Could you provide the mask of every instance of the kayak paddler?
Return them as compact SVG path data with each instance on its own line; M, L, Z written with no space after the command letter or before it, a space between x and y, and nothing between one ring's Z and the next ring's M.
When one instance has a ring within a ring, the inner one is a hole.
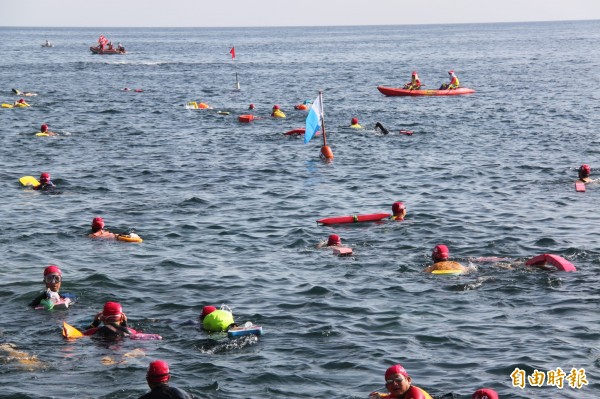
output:
M453 89L457 89L459 86L459 81L454 71L455 70L452 70L448 71L450 82L451 83L445 83L441 85L439 89L442 90Z
M403 86L404 89L415 90L416 90L420 89L422 85L420 79L419 79L417 71L412 71L411 81L407 83Z

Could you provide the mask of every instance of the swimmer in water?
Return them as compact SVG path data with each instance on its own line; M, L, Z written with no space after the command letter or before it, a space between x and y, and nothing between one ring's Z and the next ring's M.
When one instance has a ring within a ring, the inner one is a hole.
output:
M424 272L429 273L433 273L436 271L454 271L458 273L465 272L469 271L469 268L466 267L457 262L453 261L449 261L449 250L447 246L440 244L435 247L432 252L432 258L435 263L432 265L424 269Z
M390 218L391 220L402 221L406 216L406 207L404 203L402 202L394 202L392 206L392 210L393 214Z
M40 184L33 187L34 190L45 191L50 191L54 190L55 186L51 181L50 178L50 174L47 172L42 172L40 176L39 182Z
M42 124L40 128L40 133L43 133L49 136L55 136L58 134L53 132L52 132L48 130L49 128L47 124Z
M167 362L161 360L157 360L150 363L146 376L146 380L151 390L137 399L159 399L163 398L182 399L195 399L196 397L187 393L180 389L168 385L170 378L170 371Z
M46 290L29 303L29 307L36 307L40 305L44 306L47 309L52 309L57 301L66 299L67 298L59 293L62 281L62 272L56 265L50 265L45 268L43 273L44 277L43 281L45 285Z
M117 240L117 234L112 233L107 230L104 230L104 225L105 227L104 220L100 217L95 217L92 222L91 227L91 233L87 236L91 238L103 239L107 239L111 240L113 239Z
M351 123L350 127L356 129L360 129L364 128L359 124L359 122L358 118L354 117L351 119Z
M400 364L397 364L388 368L385 373L385 386L389 393L372 392L369 396L369 399L432 399L432 397L425 391L422 388L412 385L412 379Z
M594 181L594 180L590 178L591 171L591 167L587 164L582 164L579 169L578 171L578 175L579 179L575 182L590 183Z
M88 335L100 336L106 338L117 338L130 335L136 332L128 327L126 314L124 314L120 303L114 302L106 302L103 308L103 311L98 313L88 328L83 334Z
M472 398L473 399L499 399L498 393L494 390L490 388L481 388L483 389L479 389L473 393Z

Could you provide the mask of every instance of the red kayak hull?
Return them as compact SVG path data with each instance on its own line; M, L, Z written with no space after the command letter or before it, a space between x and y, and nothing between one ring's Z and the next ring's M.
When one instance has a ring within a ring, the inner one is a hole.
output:
M387 96L440 96L461 95L475 93L475 90L472 89L459 87L460 88L449 90L411 90L407 89L386 87L382 86L378 86L377 89L383 94Z
M388 218L392 215L388 213L380 213L378 214L367 214L361 215L343 216L324 218L316 221L324 225L364 222L377 221Z

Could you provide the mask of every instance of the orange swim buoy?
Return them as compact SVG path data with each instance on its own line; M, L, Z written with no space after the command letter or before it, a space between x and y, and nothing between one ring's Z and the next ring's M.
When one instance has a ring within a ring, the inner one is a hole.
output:
M297 110L307 110L308 108L309 107L305 104L298 104L300 105L296 105L293 107Z
M333 159L334 157L333 153L330 147L325 145L321 148L321 155L327 159Z
M238 121L242 123L248 123L254 120L254 115L248 114L246 115L241 115L238 117Z

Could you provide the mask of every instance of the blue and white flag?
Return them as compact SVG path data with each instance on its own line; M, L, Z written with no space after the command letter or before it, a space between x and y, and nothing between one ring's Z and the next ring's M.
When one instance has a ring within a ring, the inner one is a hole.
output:
M323 117L323 111L320 94L314 101L306 119L306 124L304 142L306 145L321 127L321 121Z

